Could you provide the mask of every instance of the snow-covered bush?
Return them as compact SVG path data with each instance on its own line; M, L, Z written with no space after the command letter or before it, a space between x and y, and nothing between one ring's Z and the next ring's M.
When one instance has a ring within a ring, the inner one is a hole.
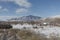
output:
M60 37L60 27L54 26L39 26L35 24L33 25L29 24L25 24L21 25L22 24L18 24L16 25L12 25L13 27L13 29L22 29L29 30L33 31L38 34L42 34L46 35L47 39L48 38L52 36L55 36Z

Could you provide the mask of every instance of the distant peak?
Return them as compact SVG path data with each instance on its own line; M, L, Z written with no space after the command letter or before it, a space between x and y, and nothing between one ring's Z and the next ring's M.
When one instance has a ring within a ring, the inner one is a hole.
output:
M17 18L13 18L13 20L17 20L28 21L32 21L41 19L42 18L38 16L28 15L29 16L24 16Z
M34 16L32 15L27 15L30 16Z
M27 16L31 16L33 15L29 15Z
M57 16L51 16L51 18L60 18L60 15L55 15Z

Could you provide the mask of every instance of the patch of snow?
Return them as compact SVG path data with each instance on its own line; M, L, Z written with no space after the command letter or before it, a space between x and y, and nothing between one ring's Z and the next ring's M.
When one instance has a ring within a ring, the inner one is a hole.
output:
M16 25L12 25L13 27L13 29L21 29L25 27L28 28L32 28L34 26L27 24L22 24L24 25L18 24Z
M26 24L20 25L22 24L18 24L16 25L12 25L14 29L23 29L25 26L27 30L28 29L36 32L36 33L40 33L46 35L47 37L52 36L57 36L57 34L60 38L60 27L55 26L49 27L51 26L42 26L44 28L41 28L41 26L38 26L35 24L36 25ZM37 29L32 28L35 26L39 27L38 29L36 28Z
M47 36L47 37L52 36L53 36L57 35L55 36L59 35L60 38L60 27L46 27L42 29L41 28L37 29L35 29L35 32L43 34ZM53 34L54 34L55 35L53 35Z

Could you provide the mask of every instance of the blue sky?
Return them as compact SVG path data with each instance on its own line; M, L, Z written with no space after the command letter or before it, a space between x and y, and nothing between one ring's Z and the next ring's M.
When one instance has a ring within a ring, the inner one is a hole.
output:
M6 18L19 16L34 15L44 17L55 16L56 15L60 15L60 0L0 0L0 19L5 18L6 16Z
M48 17L51 16L60 15L60 0L36 0L31 3L33 4L32 8L31 8L35 16L36 15L44 17Z

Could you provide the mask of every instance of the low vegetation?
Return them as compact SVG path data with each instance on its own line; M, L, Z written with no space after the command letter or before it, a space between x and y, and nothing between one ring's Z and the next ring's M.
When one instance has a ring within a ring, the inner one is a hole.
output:
M23 30L15 29L7 29L6 31L0 32L0 40L60 40L60 37L52 36L49 38L45 37L47 36L43 34L36 34L36 33L29 30L25 30L21 29ZM1 30L3 30L2 28Z

